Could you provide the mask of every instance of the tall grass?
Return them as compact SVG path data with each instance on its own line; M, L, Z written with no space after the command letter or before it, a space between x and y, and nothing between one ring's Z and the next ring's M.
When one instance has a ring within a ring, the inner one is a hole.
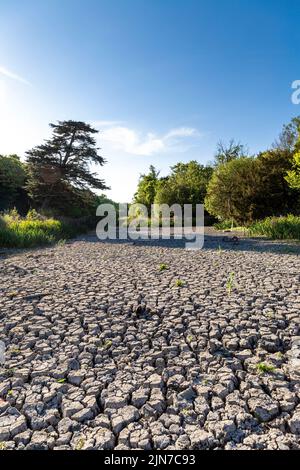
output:
M50 244L62 239L68 238L75 235L76 231L70 226L54 219L47 219L39 217L35 214L29 213L27 217L22 219L16 212L13 212L0 217L0 247L15 248L28 248Z
M248 229L249 236L256 235L263 235L273 239L289 239L300 240L300 216L290 215L282 217L269 217L261 221L254 222Z

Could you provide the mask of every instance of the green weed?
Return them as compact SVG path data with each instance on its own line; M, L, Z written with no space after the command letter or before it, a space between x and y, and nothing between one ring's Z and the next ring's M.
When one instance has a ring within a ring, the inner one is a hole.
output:
M232 290L234 286L234 282L235 274L234 272L230 272L228 279L226 283L226 288L229 296L230 295L231 295Z
M249 235L263 235L273 239L291 239L300 240L300 216L296 216L291 214L284 217L268 217L263 220L255 222L249 227L248 231Z
M78 440L76 444L75 450L82 450L83 447L85 442L83 438L82 438Z
M107 340L103 345L103 349L106 350L110 349L112 346L112 342L111 340Z
M162 262L159 266L159 270L160 272L164 271L168 269L168 265L167 265L163 263Z
M256 368L258 372L263 374L266 373L271 373L275 371L275 367L271 365L264 363L261 362L261 363L256 364Z

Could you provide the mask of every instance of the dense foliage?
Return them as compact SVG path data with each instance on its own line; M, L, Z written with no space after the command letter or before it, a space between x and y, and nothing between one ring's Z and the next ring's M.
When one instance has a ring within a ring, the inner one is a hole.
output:
M163 177L159 177L159 172L152 165L148 174L141 176L134 200L147 206L148 210L153 203L173 205L196 204L205 203L206 214L213 216L221 223L229 220L231 225L249 225L256 221L272 216L286 216L291 213L296 215L300 214L300 117L295 117L289 124L285 125L278 139L269 150L261 152L256 155L249 155L245 146L232 140L227 145L221 142L218 143L213 165L203 165L194 160L187 163L180 162L171 167L170 175Z
M270 238L277 239L296 239L300 240L300 217L293 215L289 215L285 217L269 217L263 220L255 222L249 227L248 232L251 235L264 235Z
M191 161L188 163L179 163L171 167L171 173L169 177L160 181L155 198L155 202L159 204L167 203L171 205L176 203L182 206L185 204L191 204L194 206L197 204L203 203L206 192L207 185L211 177L213 169L209 166L204 166L195 161Z
M171 205L178 204L182 206L185 204L190 204L195 205L204 202L207 186L213 171L212 167L199 164L197 161L191 161L187 163L178 163L171 167L171 172L169 176L159 178L159 173L152 165L148 174L140 177L137 191L135 195L134 202L145 204L150 214L151 203Z
M0 155L0 211L7 210L17 206L21 209L28 209L29 203L28 197L24 189L24 185L27 177L26 168L17 155L10 155L4 156Z
M227 145L219 142L213 164L204 165L195 160L188 162L180 162L171 167L169 175L162 177L154 166L150 166L149 172L140 176L133 202L144 204L150 210L152 203L173 205L196 204L204 203L206 212L219 221L219 226L240 225L251 227L252 233L261 233L279 237L299 238L300 192L300 117L295 117L287 124L271 148L256 155L250 156L243 145L232 140ZM106 162L98 153L95 136L98 131L82 121L64 121L50 125L54 134L45 143L27 152L24 164L17 155L0 156L0 211L4 214L0 219L1 231L0 244L6 246L32 246L38 243L50 243L68 232L62 221L77 220L76 231L84 223L84 228L90 223L95 226L96 207L102 203L115 203L103 195L97 195L92 191L107 189L104 181L91 171L91 165L102 165ZM31 206L44 216L40 218L32 210L23 220L12 210L8 216L7 211L15 207L24 216Z
M300 214L300 158L299 154L300 140L300 118L294 118L289 125L285 125L278 141L274 144L272 149L260 153L255 157L245 157L238 155L233 159L217 165L208 186L205 202L207 210L221 220L231 219L238 224L248 224L254 221L269 216L281 216L291 213Z
M94 136L98 131L92 128L89 124L79 121L60 121L56 124L49 124L53 130L53 136L43 144L34 148L26 153L29 174L26 187L35 207L46 209L53 208L61 212L67 211L71 208L81 208L86 206L92 198L90 188L101 189L108 189L105 185L103 180L98 178L96 174L91 172L90 168L91 164L102 166L106 162L98 153Z
M14 210L14 214L6 215L0 217L0 246L9 248L13 247L22 248L27 248L39 245L45 245L66 237L67 233L62 223L57 220L51 219L44 219L34 218L30 215L25 218L20 218Z
M275 149L259 154L256 158L250 157L242 157L218 166L215 170L208 186L205 202L207 210L212 214L221 219L232 219L239 224L245 224L272 215L284 215L297 210L299 193L290 187L286 179L287 172L292 168L292 155L286 150Z
M300 152L296 152L293 158L293 164L292 169L287 172L286 180L291 188L295 189L300 190Z
M150 212L151 206L154 202L155 197L159 180L159 173L152 164L149 169L149 174L141 174L138 185L137 190L134 197L135 203L144 204Z

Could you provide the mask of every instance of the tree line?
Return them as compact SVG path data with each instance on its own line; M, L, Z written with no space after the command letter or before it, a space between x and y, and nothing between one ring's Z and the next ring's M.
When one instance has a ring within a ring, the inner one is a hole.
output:
M146 205L149 211L151 204L194 204L204 204L206 214L214 217L219 220L231 220L238 224L246 225L269 216L277 216L300 213L300 117L294 117L289 124L284 126L280 135L270 149L260 152L256 155L250 155L246 147L232 139L228 145L219 142L213 163L204 166L195 160L185 163L178 163L172 167L169 175L165 177L160 177L160 173L154 166L150 166L149 172L140 176L137 189L133 201Z
M169 176L162 177L154 166L150 166L149 172L140 176L136 192L134 196L134 202L143 204L150 210L152 203L171 205L176 204L204 204L206 215L219 220L231 220L238 224L246 225L266 217L300 213L300 117L295 117L283 129L280 135L271 148L256 155L250 155L246 147L232 140L227 146L219 142L213 163L204 165L195 160L186 163L180 162L172 166ZM97 173L91 171L91 165L101 167L105 164L105 160L99 153L95 137L98 131L85 122L69 120L51 124L52 136L42 144L28 151L24 162L16 155L0 156L0 212L16 207L24 215L31 207L46 215L75 217L95 216L96 208L101 202L113 202L93 191L109 189Z

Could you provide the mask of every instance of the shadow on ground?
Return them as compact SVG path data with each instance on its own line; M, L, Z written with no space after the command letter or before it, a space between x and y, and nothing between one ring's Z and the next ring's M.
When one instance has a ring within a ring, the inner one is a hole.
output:
M212 229L209 233L205 233L203 250L210 250L235 251L243 251L266 252L284 254L300 254L300 243L295 241L276 241L261 237L252 238L241 236L235 233L222 233L218 232L212 233ZM133 240L129 238L127 239L105 240L101 243L118 244L128 244L136 246L142 246L184 249L186 248L186 243L190 243L192 240L172 236L170 239L143 239ZM76 241L80 240L88 242L100 242L94 232L77 238Z

